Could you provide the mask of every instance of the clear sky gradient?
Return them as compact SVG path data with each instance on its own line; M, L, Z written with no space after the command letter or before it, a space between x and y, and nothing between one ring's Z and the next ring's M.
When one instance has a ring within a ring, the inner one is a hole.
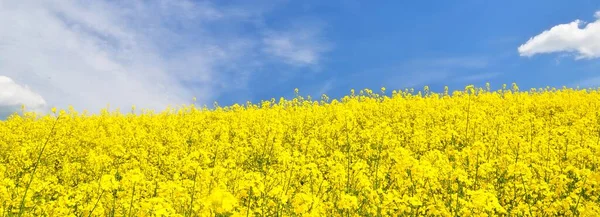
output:
M1 0L0 8L0 116L19 110L22 103L32 110L47 111L52 107L64 108L71 104L78 110L96 111L108 105L128 111L131 106L161 110L166 106L190 103L195 96L197 103L211 105L215 100L221 105L293 97L294 88L299 88L301 95L340 97L349 93L350 89L386 89L422 88L427 84L435 91L446 85L453 89L461 89L470 84L481 86L490 81L494 90L515 81L522 89L566 86L599 87L600 81L600 1L585 0L563 1L487 1L473 0L451 1L434 0L412 1L310 1L230 1L155 0L147 1L81 0Z

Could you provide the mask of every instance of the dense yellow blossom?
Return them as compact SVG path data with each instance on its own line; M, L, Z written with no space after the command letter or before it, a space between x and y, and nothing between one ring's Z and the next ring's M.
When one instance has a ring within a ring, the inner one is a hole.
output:
M0 122L0 214L4 216L369 216L600 216L600 89L545 88L520 91L514 86L495 91L469 86L463 91L433 93L426 86L423 91L395 90L389 95L379 95L370 90L352 91L350 95L338 100L324 96L318 101L300 96L290 100L283 99L208 109L192 105L169 109L163 112L137 111L134 106L131 113L104 110L99 114L54 109L46 116L29 112Z

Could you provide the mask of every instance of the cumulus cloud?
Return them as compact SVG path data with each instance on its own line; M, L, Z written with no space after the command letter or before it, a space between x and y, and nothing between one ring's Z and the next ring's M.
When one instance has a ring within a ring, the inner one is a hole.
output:
M600 57L600 11L595 13L595 17L597 20L591 23L586 23L580 20L576 20L570 23L557 25L531 38L517 49L520 55L529 57L538 54L561 52L576 53L576 59L588 59Z
M270 32L276 41L287 37L291 39L286 46L290 48L275 52L285 56L289 53L309 53L291 62L302 64L314 64L320 55L304 47L318 35L292 37L264 26L256 27L256 33L240 34L255 24L255 20L263 19L260 11L249 12L239 8L228 8L204 1L181 0L133 1L81 0L68 1L56 0L6 0L0 3L0 75L8 77L42 97L49 106L65 107L72 105L79 110L97 111L104 107L128 109L132 105L145 108L161 110L168 105L178 105L190 102L195 96L200 103L211 104L221 92L245 84L253 72L265 64L263 56L255 55L271 45L263 43L264 32Z
M38 111L46 106L46 102L43 97L29 89L29 87L18 84L10 78L5 76L0 76L0 117L5 117L11 114L20 110L22 105L26 106L29 110Z

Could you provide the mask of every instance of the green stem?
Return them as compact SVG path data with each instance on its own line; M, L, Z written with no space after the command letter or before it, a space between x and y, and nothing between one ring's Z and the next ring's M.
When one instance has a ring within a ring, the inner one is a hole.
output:
M105 191L103 190L100 195L91 211L90 212L88 216L89 217L91 217L93 212L97 206Z
M55 121L49 135L48 135L42 148L39 154L38 155L31 177L27 185L22 199L20 205L18 217L22 216L24 209L25 202L27 193L30 187L33 180L43 153L49 141L50 137L54 132L56 126L60 117L61 116L58 116Z
M133 205L133 201L135 193L135 182L132 188L132 195L130 203L129 211L128 212L128 216L131 216L131 212Z

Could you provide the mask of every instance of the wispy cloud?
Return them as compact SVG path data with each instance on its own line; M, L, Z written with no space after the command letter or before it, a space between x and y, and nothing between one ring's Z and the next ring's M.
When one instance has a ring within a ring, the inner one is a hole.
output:
M455 81L471 77L470 79L477 79L478 71L483 70L489 66L489 58L482 56L461 56L457 57L422 58L414 59L403 64L396 69L397 74L386 80L386 86L417 87L439 82L446 80L453 80Z
M472 57L469 56L465 57L455 57L439 58L427 60L419 60L422 62L427 62L427 64L436 67L443 67L460 68L475 69L479 69L487 67L489 63L488 59L484 57Z
M317 27L311 27L304 26L297 28L292 28L292 30L284 31L266 31L262 42L265 44L264 51L274 57L282 59L284 62L298 66L308 66L318 64L324 52L330 50L330 45L318 40L321 30Z
M531 38L525 43L518 48L519 55L529 57L539 54L561 52L576 53L575 59L588 59L600 57L600 11L595 13L596 22L586 23L580 20L576 20L570 23L557 25ZM585 24L583 28L579 27Z
M262 11L252 11L232 6L220 6L212 3L187 0L129 1L89 1L79 0L69 1L51 0L45 1L9 0L0 2L0 74L19 84L29 86L31 92L38 93L51 106L65 107L72 104L76 109L97 110L106 106L126 108L134 104L143 108L161 109L166 106L190 102L193 97L197 97L201 103L209 103L217 98L221 92L245 85L249 77L264 65L266 57L261 51L282 58L274 60L296 66L306 64L311 65L318 64L323 52L320 48L320 34L303 29L278 31L255 21L262 19ZM248 34L240 34L246 29L256 25L256 30Z
M324 85L323 85L319 91L319 94L327 94L327 92L333 89L335 82L334 84L334 80L327 80Z
M488 82L492 79L500 75L500 73L496 72L489 72L487 73L480 73L476 74L466 75L459 77L458 77L453 81L462 82L473 82L484 81Z
M577 82L571 84L570 86L578 86L582 88L596 88L600 87L600 76L595 76L597 77L592 77L577 81Z
M452 76L452 72L445 70L439 69L441 70L428 70L412 71L405 73L403 73L386 80L384 83L386 87L398 88L421 87L445 80Z

